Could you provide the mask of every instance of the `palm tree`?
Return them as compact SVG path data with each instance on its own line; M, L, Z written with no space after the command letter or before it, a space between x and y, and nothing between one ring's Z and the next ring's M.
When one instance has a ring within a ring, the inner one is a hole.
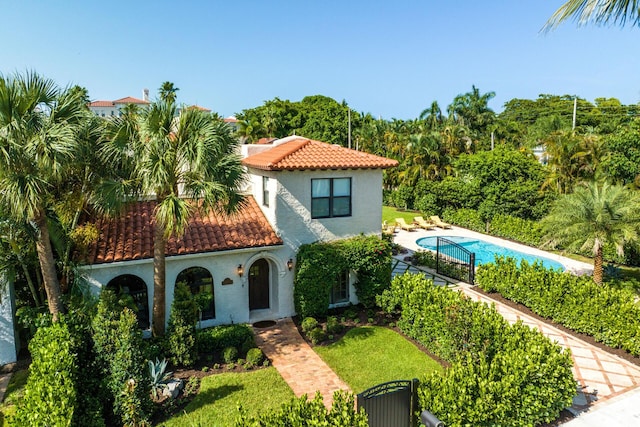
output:
M134 161L134 176L139 178L139 188L143 195L154 196L157 202L154 225L154 268L153 333L157 336L163 335L165 330L165 247L170 236L180 237L187 228L190 218L195 211L206 213L213 211L229 215L237 210L245 203L240 191L244 178L244 172L237 154L238 140L232 136L230 129L224 122L210 114L194 109L183 109L179 116L175 118L176 106L173 102L161 98L139 113L135 126L116 135L127 135ZM112 141L118 145L117 138Z
M0 206L16 223L25 222L32 223L37 231L36 247L49 309L55 322L64 309L47 223L47 215L57 198L56 185L65 175L68 167L72 161L76 146L76 127L83 117L84 105L79 91L61 91L52 80L46 79L33 72L7 77L0 76L0 189Z
M552 247L560 244L571 250L581 250L592 249L594 256L594 269L593 278L596 283L602 283L603 277L603 247L608 244L613 244L622 256L624 244L638 241L638 228L640 221L639 209L640 205L640 193L621 186L591 182L587 185L576 188L575 192L557 199L550 213L542 222L546 240L545 245Z
M174 83L167 81L162 83L159 91L159 95L161 99L168 102L175 103L176 97L176 93L180 88L175 87Z
M629 21L635 26L640 25L640 1L636 0L569 0L558 9L547 22L543 28L544 32L555 28L568 19L575 19L581 25L593 22L596 24L619 24L623 26Z

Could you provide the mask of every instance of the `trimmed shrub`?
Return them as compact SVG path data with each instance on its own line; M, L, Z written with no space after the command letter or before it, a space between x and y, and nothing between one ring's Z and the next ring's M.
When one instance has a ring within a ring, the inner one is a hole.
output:
M314 329L318 326L318 322L315 318L311 317L307 317L302 321L301 326L303 333L307 333Z
M334 393L332 407L328 410L324 405L322 397L318 392L313 400L308 400L306 395L283 404L280 409L271 411L256 417L249 417L240 406L240 414L235 423L235 427L310 427L315 426L338 427L368 427L368 418L363 409L356 411L355 406L355 397L349 393L339 391Z
M314 345L319 343L325 340L326 338L326 334L323 329L319 328L321 327L316 327L316 328L310 331L307 335L308 337Z
M487 292L497 292L506 298L523 304L542 317L549 318L573 330L593 336L598 341L615 348L623 348L635 356L640 355L640 308L635 301L637 295L633 290L623 287L619 289L608 285L597 285L590 277L567 274L557 270L550 270L537 263L530 265L524 260L518 265L514 259L498 257L495 264L484 265L476 274L476 284Z
M326 326L326 330L328 334L335 334L340 333L343 329L343 325L339 322L337 318L333 316L329 316L327 319Z
M444 221L469 229L480 232L486 232L486 224L479 212L473 209L445 209L442 215Z
M412 261L414 265L424 266L435 269L437 265L435 252L424 250L418 250L413 253L412 257Z
M171 311L167 331L167 349L171 362L175 365L192 366L197 359L196 334L196 328L198 317L198 306L189 288L184 283L177 283L175 288L174 299L171 307Z
M246 358L246 362L251 364L252 366L256 366L262 363L264 359L264 355L262 351L258 348L251 348L247 353Z
M237 324L233 325L218 326L197 331L197 345L199 353L211 353L224 350L227 347L233 347L240 348L248 341L254 342L254 336L251 327L246 324Z
M394 279L390 288L377 301L388 312L400 312L398 325L404 333L420 342L435 354L452 364L444 373L435 373L427 377L419 387L420 407L427 408L447 425L534 425L554 420L563 408L569 406L576 391L576 384L573 378L570 353L538 332L520 324L511 325L492 307L467 299L460 293L441 287L420 275L405 274Z
M239 353L236 347L228 347L224 349L222 354L224 362L228 364L235 362L238 358Z
M493 235L518 241L536 247L540 245L542 241L543 232L539 222L502 214L498 214L491 219L490 232Z
M242 344L240 351L241 354L246 356L247 353L252 349L256 348L256 346L255 341L253 337L246 339Z

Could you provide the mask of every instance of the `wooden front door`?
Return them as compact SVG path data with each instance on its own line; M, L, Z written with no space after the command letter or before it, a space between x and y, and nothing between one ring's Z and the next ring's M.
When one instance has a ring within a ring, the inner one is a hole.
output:
M249 270L249 306L250 310L261 309L268 309L270 305L269 278L269 263L264 259L260 259L253 263Z

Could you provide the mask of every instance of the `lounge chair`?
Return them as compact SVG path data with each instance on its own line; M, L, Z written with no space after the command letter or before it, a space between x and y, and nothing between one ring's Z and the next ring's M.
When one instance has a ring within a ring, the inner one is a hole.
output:
M414 223L418 225L417 226L426 230L431 230L435 228L435 226L432 222L428 221L427 221L421 216L417 216L415 217L414 218Z
M416 228L416 226L412 224L408 224L404 219L405 218L396 218L396 223L401 229L409 231L414 231Z
M432 216L430 217L431 221L435 224L435 226L445 229L449 229L451 228L451 224L444 222L438 217L440 216Z
M382 233L388 235L393 235L395 232L395 223L391 224L390 224L386 221L384 221L382 225Z

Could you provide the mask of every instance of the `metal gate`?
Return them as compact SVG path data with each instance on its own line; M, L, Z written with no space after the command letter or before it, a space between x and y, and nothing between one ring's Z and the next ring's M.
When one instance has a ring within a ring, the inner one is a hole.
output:
M475 253L469 251L460 245L452 241L442 237L437 237L436 256L436 270L439 274L473 284L475 279Z
M377 385L357 395L357 404L358 410L362 407L367 414L370 427L413 427L417 425L417 420L415 414L417 406L417 391L418 379L411 380L413 381L403 380L393 381Z

